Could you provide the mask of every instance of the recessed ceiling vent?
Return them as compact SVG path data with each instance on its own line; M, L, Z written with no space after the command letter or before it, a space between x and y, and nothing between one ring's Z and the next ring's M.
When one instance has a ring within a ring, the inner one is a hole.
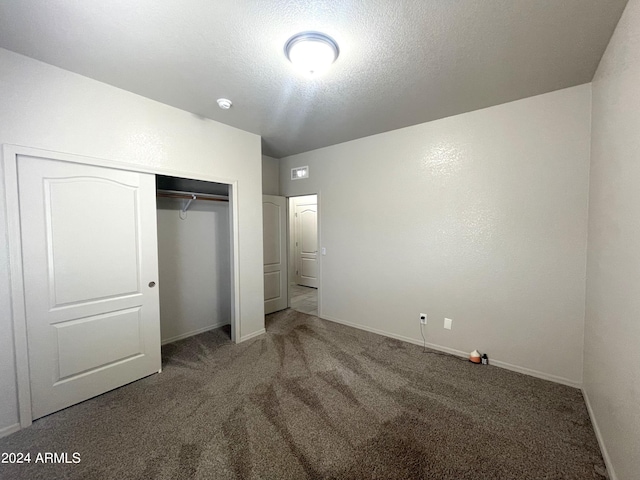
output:
M309 168L308 166L305 166L301 167L291 168L291 180L305 179L309 177Z

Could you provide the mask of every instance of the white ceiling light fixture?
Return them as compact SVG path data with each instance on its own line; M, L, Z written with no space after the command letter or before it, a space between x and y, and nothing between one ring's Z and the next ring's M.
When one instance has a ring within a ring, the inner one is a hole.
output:
M335 61L339 55L339 49L337 43L332 38L325 34L318 32L302 32L291 37L285 44L285 54L294 66L302 72L308 75L314 76L327 70Z
M217 100L217 102L220 108L226 110L230 109L233 104L231 100L225 98L221 98Z

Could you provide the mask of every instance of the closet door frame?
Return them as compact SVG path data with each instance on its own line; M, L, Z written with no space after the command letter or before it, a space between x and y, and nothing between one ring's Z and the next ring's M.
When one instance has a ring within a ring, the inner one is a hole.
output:
M20 225L21 221L19 206L18 175L18 156L38 157L67 162L149 174L179 177L225 184L229 185L229 214L231 238L231 290L232 294L231 309L231 335L233 343L239 343L241 330L240 319L238 207L238 181L206 175L195 176L191 173L156 167L153 168L122 162L15 145L6 144L2 145L9 258L10 287L11 297L11 319L13 327L13 338L18 400L19 422L21 429L30 426L32 421L31 397L23 267L22 260L22 242Z

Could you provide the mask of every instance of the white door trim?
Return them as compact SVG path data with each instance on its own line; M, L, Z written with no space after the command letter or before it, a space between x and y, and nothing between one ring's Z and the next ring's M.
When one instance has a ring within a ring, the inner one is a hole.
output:
M23 277L22 249L20 222L17 165L17 156L21 151L4 144L3 153L4 179L5 187L7 226L9 253L9 262L11 297L11 314L13 323L14 345L14 351L18 397L19 421L22 428L30 426L32 422L31 397L27 343L25 300Z
M223 178L157 167L148 167L122 162L3 143L2 147L9 256L10 287L11 291L11 317L13 329L19 421L21 429L30 426L32 422L31 395L29 372L23 266L22 261L22 242L21 238L17 166L18 156L30 156L141 173L146 173L173 176L227 184L231 187L229 195L232 251L231 259L232 291L231 328L233 341L238 344L241 338L239 272L238 180Z
M317 234L318 239L317 242L319 252L318 253L317 273L318 277L317 297L318 307L318 317L322 318L321 317L323 313L322 308L322 293L323 289L322 284L322 263L322 254L323 248L321 232L321 192L319 189L316 194L317 196Z

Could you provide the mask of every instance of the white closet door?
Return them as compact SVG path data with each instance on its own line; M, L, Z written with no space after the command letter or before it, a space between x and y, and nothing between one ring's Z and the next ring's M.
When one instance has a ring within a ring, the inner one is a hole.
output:
M264 300L265 314L267 314L287 308L288 303L287 294L286 237L286 197L263 195L263 243L264 265Z
M40 158L20 156L18 160L18 178L29 362L33 419L41 417L161 370L158 288L155 192L155 177L151 175Z

